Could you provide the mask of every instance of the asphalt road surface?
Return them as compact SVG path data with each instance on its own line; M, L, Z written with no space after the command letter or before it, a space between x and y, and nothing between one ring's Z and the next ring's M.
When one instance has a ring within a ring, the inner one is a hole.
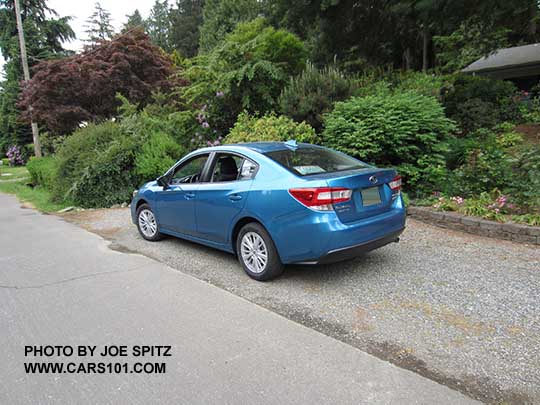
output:
M481 400L496 403L540 403L540 251L537 247L496 240L443 229L410 220L399 244L391 244L352 261L326 266L288 266L282 277L269 283L255 282L246 276L233 256L173 238L154 243L144 242L131 223L127 209L108 209L69 213L64 217L112 241L112 247L121 251L138 252L164 263L177 270L213 284L290 319L335 338Z
M144 256L111 250L107 241L55 216L43 215L29 209L22 209L13 197L0 194L0 346L0 403L235 403L400 403L473 403L471 399L442 385L367 354L351 346L291 321L223 290ZM26 373L24 364L48 363L64 364L113 363L129 364L128 372L98 374L90 373ZM133 352L135 346L171 346L170 356L136 357ZM136 362L166 364L165 373L131 373ZM62 345L61 353L48 357L34 349L25 356L25 346L46 346ZM98 356L98 352L111 345L127 347L128 357ZM98 346L94 357L66 354L66 347Z

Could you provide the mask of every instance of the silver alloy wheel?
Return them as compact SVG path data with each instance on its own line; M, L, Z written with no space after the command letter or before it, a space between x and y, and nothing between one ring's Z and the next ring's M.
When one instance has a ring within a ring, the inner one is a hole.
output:
M154 237L157 232L157 224L153 212L147 209L143 209L139 214L138 220L141 231L146 237L150 238Z
M254 273L262 273L266 268L268 260L268 253L266 245L262 237L258 234L254 232L248 232L243 235L241 242L241 254L243 262L250 271Z

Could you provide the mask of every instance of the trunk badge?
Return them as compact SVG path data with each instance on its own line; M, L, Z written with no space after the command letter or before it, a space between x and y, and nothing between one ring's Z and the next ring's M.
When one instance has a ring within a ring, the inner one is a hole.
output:
M373 176L371 176L370 178L369 176L369 180L372 184L376 184L378 181L377 177Z

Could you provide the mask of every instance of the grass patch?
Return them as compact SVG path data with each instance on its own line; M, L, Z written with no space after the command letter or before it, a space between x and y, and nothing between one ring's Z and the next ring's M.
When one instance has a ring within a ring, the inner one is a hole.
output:
M0 166L0 183L4 181L11 180L22 179L30 176L25 166L9 167L11 166Z
M41 187L32 187L26 184L29 177L28 172L25 167L0 167L0 174L12 174L7 176L0 176L0 192L16 195L20 201L29 203L37 209L43 212L55 212L73 204L67 202L58 203L52 201L52 196L49 191Z

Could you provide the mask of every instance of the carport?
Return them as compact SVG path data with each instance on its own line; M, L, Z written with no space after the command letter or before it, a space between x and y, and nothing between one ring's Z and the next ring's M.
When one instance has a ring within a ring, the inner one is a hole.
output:
M497 79L509 80L515 83L519 89L529 91L531 87L539 83L540 79L540 43L501 49L496 51L489 55L474 62L462 70L462 72L471 74L491 77Z

